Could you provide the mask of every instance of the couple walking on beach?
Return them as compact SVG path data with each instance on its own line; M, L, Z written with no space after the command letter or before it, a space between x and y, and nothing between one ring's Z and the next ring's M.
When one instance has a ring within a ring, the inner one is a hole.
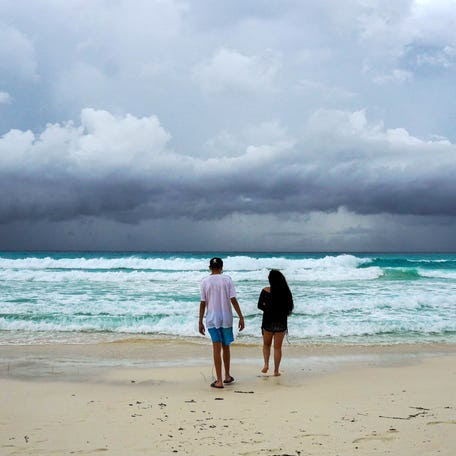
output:
M200 289L201 293L201 298L199 316L199 331L203 336L207 327L212 340L213 348L213 356L216 374L216 379L210 386L216 388L223 388L225 384L232 384L234 380L230 373L230 344L234 341L233 330L233 307L239 318L238 328L241 332L245 326L244 318L236 297L236 293L233 281L229 276L223 274L223 262L221 258L215 257L210 260L209 267L211 274L202 280ZM258 301L258 308L263 311L262 325L264 366L262 372L267 373L269 366L269 361L272 343L274 347L274 376L280 376L279 368L282 355L282 343L287 330L287 319L293 309L293 298L285 278L281 272L273 269L269 274L268 278L270 286L262 289ZM222 376L222 360L225 373L224 380ZM203 319L206 312L206 327L204 326Z

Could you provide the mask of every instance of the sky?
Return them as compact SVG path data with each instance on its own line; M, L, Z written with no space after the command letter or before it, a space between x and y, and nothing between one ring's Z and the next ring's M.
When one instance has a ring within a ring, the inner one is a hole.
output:
M265 251L456 251L456 0L249 0L212 1L208 0L45 0L27 3L0 0L0 250Z

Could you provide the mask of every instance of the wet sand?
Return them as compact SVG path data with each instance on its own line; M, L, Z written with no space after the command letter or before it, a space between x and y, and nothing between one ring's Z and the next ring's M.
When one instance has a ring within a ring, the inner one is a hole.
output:
M261 375L261 347L257 345L232 346L232 373L237 382L220 390L209 388L213 373L210 346L206 341L195 343L173 340L130 340L121 342L86 345L0 346L0 455L100 454L129 455L139 454L270 455L425 455L456 455L456 347L451 345L402 345L369 347L327 346L284 346L283 376Z

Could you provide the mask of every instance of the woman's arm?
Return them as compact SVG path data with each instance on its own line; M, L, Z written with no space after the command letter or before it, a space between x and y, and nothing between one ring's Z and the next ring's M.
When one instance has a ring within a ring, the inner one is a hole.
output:
M263 289L260 294L257 307L261 310L264 311L266 306L265 305L264 298L265 290Z

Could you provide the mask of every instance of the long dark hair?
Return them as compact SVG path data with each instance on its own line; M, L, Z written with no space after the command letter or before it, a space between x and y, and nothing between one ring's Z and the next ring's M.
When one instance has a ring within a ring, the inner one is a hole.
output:
M283 274L279 270L272 269L269 273L268 279L270 284L271 296L272 303L275 311L279 313L285 313L290 316L294 307L293 299L292 294L290 290L286 280Z

